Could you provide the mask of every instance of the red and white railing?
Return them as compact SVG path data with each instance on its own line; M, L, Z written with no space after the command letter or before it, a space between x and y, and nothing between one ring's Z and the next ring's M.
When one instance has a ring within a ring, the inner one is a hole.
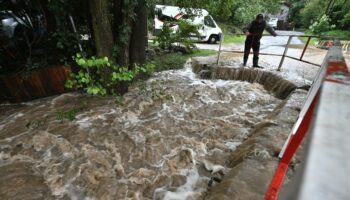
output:
M291 199L306 200L341 200L350 199L350 97L350 73L343 56L341 46L339 41L335 41L333 47L329 50L311 89L297 121L280 154L280 161L265 196L265 200L277 200L283 181L289 165L299 146L307 133L310 134L308 146L305 159L299 173L300 177L295 180L291 186L285 188Z

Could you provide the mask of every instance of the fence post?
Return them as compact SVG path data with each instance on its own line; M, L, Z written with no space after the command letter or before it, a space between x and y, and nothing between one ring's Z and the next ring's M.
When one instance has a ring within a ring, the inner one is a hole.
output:
M293 36L289 36L288 41L287 43L283 54L278 68L277 71L280 71L284 61L286 54L288 50L288 47L291 41Z
M299 60L302 61L304 55L308 46L311 39L311 37L309 36L307 41L304 47L303 51Z
M218 66L219 62L221 51L222 42L224 39L224 34L220 34L219 37L220 41L219 46L219 50L217 60L217 64Z

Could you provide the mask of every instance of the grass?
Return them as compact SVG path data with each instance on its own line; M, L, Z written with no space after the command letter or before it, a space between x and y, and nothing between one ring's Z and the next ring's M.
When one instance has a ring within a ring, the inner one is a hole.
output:
M192 54L172 53L165 54L158 56L157 56L151 61L149 62L155 65L155 71L161 71L175 69L180 69L184 67L184 65L189 58L199 56L207 56L216 54L218 52L211 50L200 50L196 51Z
M240 33L241 31L241 30L234 26L224 23L219 23L219 27L222 29L224 36L223 44L239 44L244 42L245 38L245 36L239 36L234 34L236 33Z
M225 36L224 34L224 38L223 43L226 44L239 44L244 42L245 40L245 36L241 36L233 35L226 34Z
M331 30L333 31L328 31L321 34L323 35L334 36L344 40L349 40L350 38L350 31L348 30L344 31L346 30Z

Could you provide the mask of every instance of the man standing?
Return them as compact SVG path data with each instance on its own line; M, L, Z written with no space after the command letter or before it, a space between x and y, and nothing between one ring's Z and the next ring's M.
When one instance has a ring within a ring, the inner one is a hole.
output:
M271 35L276 36L278 36L277 35L273 29L269 26L267 24L262 14L258 14L255 20L250 23L244 30L244 32L246 35L244 54L243 66L246 66L248 58L250 51L251 47L253 50L253 55L254 53L253 60L253 67L258 68L263 68L258 65L259 58L260 40L262 37L263 31L266 29Z

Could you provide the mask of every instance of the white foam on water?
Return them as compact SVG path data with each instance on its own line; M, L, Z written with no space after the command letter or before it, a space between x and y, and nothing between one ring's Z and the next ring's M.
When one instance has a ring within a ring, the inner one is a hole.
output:
M9 119L10 121L14 121L21 117L23 117L25 114L21 112L17 113L16 113L9 116L6 118Z
M155 190L155 196L162 194L164 195L163 200L185 200L190 196L197 192L194 191L194 190L197 183L200 179L201 178L196 167L194 167L194 168L186 170L182 170L179 174L186 176L186 183L183 185L177 188L175 192L169 191L163 187Z
M225 143L225 144L229 149L233 151L236 150L238 146L242 144L242 141L228 141L226 142Z
M87 129L91 127L92 126L91 117L85 117L81 119L76 121L76 122L79 126L79 128L83 129ZM78 116L77 117L78 119Z
M2 151L0 153L0 160L6 160L10 158L11 156L11 155Z

